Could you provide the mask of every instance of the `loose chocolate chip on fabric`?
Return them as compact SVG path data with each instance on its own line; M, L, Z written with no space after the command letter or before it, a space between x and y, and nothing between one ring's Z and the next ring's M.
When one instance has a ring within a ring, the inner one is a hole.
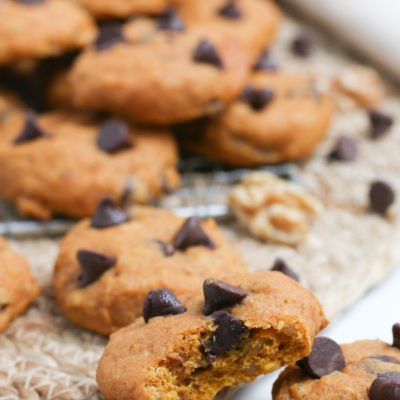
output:
M387 183L383 181L376 181L371 184L369 194L370 208L375 212L384 215L392 204L394 203L395 199L395 193L391 186Z
M369 393L369 400L400 400L400 372L391 371L379 375L373 382L370 388Z
M371 127L370 135L372 139L377 139L381 137L386 134L388 130L394 123L394 119L390 116L381 112L375 110L369 111L369 116Z
M45 133L38 123L36 114L33 112L28 112L25 121L25 125L23 129L18 136L14 141L14 144L18 144L31 141L43 137L47 135Z
M109 22L103 23L100 27L99 34L95 42L95 46L97 51L103 51L108 49L112 47L118 43L123 43L127 41L123 33L123 27L121 23L115 22Z
M292 45L292 52L296 55L304 58L309 57L312 53L314 49L315 42L314 37L312 33L308 31L303 31L305 32L302 32L293 40Z
M131 148L133 145L133 143L129 133L129 127L124 121L117 119L111 119L101 125L99 134L97 140L97 146L102 150L108 153L114 153L118 151Z
M143 306L143 317L146 323L147 323L150 318L158 316L171 315L179 314L184 313L186 309L169 289L161 288L163 289L152 290L148 293L145 299Z
M397 359L393 357L385 355L383 355L377 354L379 355L374 355L367 358L369 358L376 359L385 362L397 364L400 364L400 360Z
M91 224L92 227L100 229L122 224L129 219L127 214L117 206L115 199L111 197L107 196L102 199L99 204L95 213L92 217Z
M178 16L174 7L168 6L164 11L158 18L157 23L157 27L159 30L182 31L183 31L185 27L183 22L182 19Z
M193 57L193 61L201 63L209 64L221 69L223 68L223 63L216 49L212 43L207 40L201 40L194 52Z
M189 217L184 223L181 228L176 235L174 239L174 248L180 250L184 250L190 247L195 246L203 246L214 249L215 245L213 241L204 231L198 218L194 217Z
M225 5L217 12L222 16L231 19L240 19L242 15L242 14L237 5L235 0L228 0L226 5Z
M244 90L242 94L242 99L250 105L252 109L257 110L255 111L260 111L266 107L273 99L275 94L273 90L269 89L257 89L250 86L247 86Z
M400 323L395 323L392 328L393 340L393 347L400 349Z
M273 71L277 69L277 65L271 60L270 53L268 49L266 49L261 55L254 65L252 70L259 71Z
M238 318L224 310L213 312L211 315L217 328L210 338L205 347L205 353L208 362L212 362L216 357L224 354L237 345L241 341L243 334L247 332L247 329L243 322Z
M345 361L342 349L335 341L325 337L317 337L314 342L314 344L311 352L308 356L297 362L297 365L304 369L308 374L310 376L314 378L320 378L335 371L341 371L345 365Z
M168 257L173 255L175 251L175 248L169 243L159 240L155 240L156 243L159 244L165 256Z
M77 281L77 285L79 288L83 288L91 284L97 280L102 274L114 266L116 262L116 258L112 256L105 254L93 251L87 250L79 250L77 254L77 258L79 262L81 270L81 274L79 276Z
M329 159L333 160L342 161L355 161L357 154L357 146L355 142L350 137L344 136L340 136L337 141L332 151L329 156Z
M218 280L209 278L204 281L203 286L204 300L205 298L204 314L209 315L215 311L220 310L226 307L230 307L238 303L244 299L248 294L240 289Z
M271 271L278 271L298 282L299 280L299 275L292 270L283 259L279 258L277 258L274 263L273 268L272 266Z

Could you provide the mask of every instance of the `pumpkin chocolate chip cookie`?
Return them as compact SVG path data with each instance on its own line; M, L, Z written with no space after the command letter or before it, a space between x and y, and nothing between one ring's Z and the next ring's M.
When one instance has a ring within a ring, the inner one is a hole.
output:
M399 398L400 388L400 361L399 338L399 327L398 323L393 327L394 335L394 342L393 346L378 340L366 340L340 346L328 338L316 338L311 354L299 362L297 366L293 365L288 367L280 376L273 386L273 400L328 400L347 399L370 400L394 400Z
M333 112L332 104L329 96L316 90L310 77L279 71L260 71L254 73L240 97L222 113L214 119L203 122L202 126L196 126L180 127L182 143L187 150L233 166L253 166L301 159L310 155L327 131Z
M72 113L53 112L39 117L32 113L22 113L10 123L0 124L0 193L7 199L14 201L22 214L46 220L56 213L77 217L90 216L95 210L98 202L103 196L111 195L120 201L129 202L147 202L162 195L166 189L174 189L179 184L179 177L176 170L177 152L174 138L167 132L133 127L118 119L99 119L87 115Z
M99 363L97 378L101 391L108 400L154 400L158 399L173 400L185 399L198 400L212 400L219 393L229 387L254 380L258 375L265 374L304 357L310 352L314 337L327 323L320 306L315 297L293 280L279 272L264 271L251 273L231 274L222 280L208 279L203 283L203 293L198 289L185 296L162 288L149 293L143 305L143 318L113 334Z
M29 1L23 0L2 0L0 4L0 65L6 65L58 55L73 50L81 48L92 42L96 35L96 28L92 17L80 6L75 2L67 0L33 0Z
M27 261L21 256L12 251L4 238L0 236L0 325L0 332L5 329L10 320L23 312L28 306L39 294L39 287L31 274L29 268Z
M220 277L227 274L241 273L246 270L244 262L219 231L214 221L210 220L201 223L195 218L184 219L161 209L141 207L135 208L128 214L117 208L106 198L100 204L96 212L91 219L82 221L68 233L61 243L60 252L55 266L54 279L55 290L58 303L67 316L75 323L103 334L109 334L118 329L131 323L142 314L142 305L148 291L163 288L168 289L179 297L185 297L188 291L201 287L203 280L210 276ZM174 299L167 293L166 297L174 311ZM150 316L152 307L157 305L149 298L148 305Z

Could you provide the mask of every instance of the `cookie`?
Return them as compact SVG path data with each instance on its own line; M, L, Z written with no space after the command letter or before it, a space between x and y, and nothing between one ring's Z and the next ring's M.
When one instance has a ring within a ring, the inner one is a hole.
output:
M249 70L249 59L241 47L229 39L222 37L208 37L207 33L186 27L182 21L176 22L174 14L159 21L147 19L137 19L123 27L113 26L105 26L94 46L81 54L76 61L71 72L71 83L74 102L76 106L92 110L109 111L125 116L135 121L155 125L171 124L214 113L239 94L244 85Z
M209 279L204 282L204 296L200 289L187 296L180 296L175 293L167 293L162 289L151 292L146 299L143 309L146 322L142 318L112 335L98 366L97 379L100 389L108 400L125 400L134 398L138 400L163 399L174 399L211 400L226 387L233 387L240 383L252 381L259 375L275 370L286 364L300 359L310 352L314 337L327 323L317 299L297 283L279 272L264 271L252 273L231 274L221 282ZM148 307L149 300L156 306ZM204 308L211 304L211 309Z
M338 361L338 352L332 352L325 343L318 350L314 344L312 360L306 360L305 364L301 361L298 366L293 365L288 367L280 376L273 386L273 400L305 399L310 400L335 400L340 398L366 400L392 399L396 397L377 397L371 392L376 392L376 385L383 386L379 379L392 371L400 377L400 349L378 340L364 340L341 346L344 357L344 364L341 368L333 369L332 365ZM399 386L400 381L396 381Z
M90 15L76 3L66 0L35 0L29 1L21 0L17 1L5 0L0 2L0 66L24 62L47 57L56 56L69 51L81 48L92 42L96 36L96 27Z
M7 199L15 202L21 213L41 219L47 219L56 213L76 217L90 216L95 210L99 201L103 196L112 195L120 202L148 202L177 187L180 178L176 170L177 154L175 140L168 132L134 127L119 119L97 119L88 115L58 112L54 112L38 117L31 113L21 114L14 122L0 127L0 194Z
M0 236L0 323L0 332L4 330L10 321L23 312L28 306L39 294L39 287L31 274L27 261L21 256L12 251L4 238Z
M177 2L179 14L190 25L205 29L212 35L222 35L231 38L251 54L254 59L263 50L269 47L273 40L281 22L281 12L275 4L267 0L210 0L206 1L190 0L181 0Z
M90 220L84 220L69 232L62 242L54 273L54 283L57 301L66 315L75 323L103 334L108 334L130 323L142 314L142 304L149 290L161 287L171 289L178 297L195 288L200 288L204 280L211 276L219 277L226 274L242 272L247 269L235 249L231 247L212 220L201 223L196 219L192 218L186 220L164 210L153 208L136 208L128 215L112 211L103 205Z
M204 121L196 126L184 126L180 128L183 147L192 152L230 165L247 167L302 159L309 156L323 137L328 129L333 112L333 108L329 95L320 93L315 89L312 78L281 71L261 71L253 74L242 94L238 99L216 118L209 121Z

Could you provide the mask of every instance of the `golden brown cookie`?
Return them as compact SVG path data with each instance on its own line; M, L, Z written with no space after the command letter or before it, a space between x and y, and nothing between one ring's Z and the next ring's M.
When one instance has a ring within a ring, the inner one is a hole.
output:
M11 320L24 311L28 306L39 294L39 287L30 272L27 261L21 256L12 251L4 238L0 236L0 325L0 332L4 330L9 322Z
M38 120L34 114L21 114L11 122L0 126L0 195L16 203L21 213L45 220L56 213L79 217L92 215L101 197L109 195L132 202L148 202L177 187L180 179L176 170L177 154L175 141L169 132L131 127L121 120L104 120L81 114L54 112L40 116Z
M273 400L329 400L346 399L369 400L367 399L378 400L374 397L370 398L368 394L373 383L379 375L392 371L400 373L400 350L386 343L376 340L365 340L349 344L342 345L345 361L345 365L343 369L338 371L334 371L319 378L311 378L306 371L298 366L289 366L280 376L274 385L273 392ZM330 364L327 360L325 365Z
M58 55L73 50L81 48L93 41L96 35L96 27L91 17L87 12L74 2L69 0L19 0L15 1L9 0L2 0L0 4L0 66Z
M137 19L119 30L116 25L103 27L100 36L95 45L80 55L74 64L71 74L71 81L74 101L77 106L93 110L103 110L115 112L139 122L160 125L170 124L214 113L240 93L246 80L249 67L249 58L237 43L223 37L209 37L205 32L187 27L182 29L180 23L171 22L170 17L166 17L167 21L163 21L162 29L159 29L159 22L148 19ZM171 21L176 21L174 14ZM174 28L169 29L170 22Z
M301 358L310 352L314 337L327 323L320 306L315 297L293 280L279 272L263 271L253 273L231 274L221 282L207 280L204 285L204 295L198 290L186 297L158 291L151 292L144 303L144 319L140 319L131 325L113 334L99 363L97 378L101 391L108 400L151 400L155 399L176 400L182 399L201 400L212 400L222 389L253 380L259 375L267 373Z
M330 97L326 94L319 93L313 86L313 81L310 77L284 72L269 72L264 71L254 73L240 98L214 119L200 123L196 126L183 127L181 136L183 146L190 151L233 166L253 166L301 159L309 156L326 133L333 113L333 109Z
M108 334L130 323L142 314L142 303L149 290L164 287L173 290L177 295L181 295L195 288L199 289L205 278L212 276L220 277L226 274L242 272L246 270L245 266L239 255L219 231L214 221L210 220L202 223L195 219L185 220L167 211L154 208L136 208L129 215L129 219L113 214L112 223L108 223L110 214L99 209L91 220L84 220L71 230L61 243L60 252L55 266L54 281L57 300L61 308L72 321L87 328L104 334ZM96 258L91 252L97 252L103 255Z
M216 36L221 35L231 38L242 46L254 57L271 44L274 38L281 21L281 13L278 7L272 2L268 0L209 0L205 1L191 0L177 0L178 11L184 21L189 25L203 28L211 34Z

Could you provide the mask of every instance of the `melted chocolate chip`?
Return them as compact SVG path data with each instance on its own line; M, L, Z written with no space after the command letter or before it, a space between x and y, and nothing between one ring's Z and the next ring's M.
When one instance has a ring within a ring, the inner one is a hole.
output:
M397 364L400 364L400 360L397 359L393 357L385 355L383 355L377 354L379 355L374 355L367 358L369 358L376 359L385 362Z
M379 111L373 110L369 112L369 116L371 127L370 135L372 139L377 139L385 135L390 127L393 125L394 121L392 117Z
M123 27L121 23L115 22L109 22L103 23L100 27L99 34L95 42L95 46L97 51L103 51L108 49L119 43L125 43L126 39L123 33Z
M242 14L237 5L235 0L228 0L226 4L221 8L219 9L218 14L226 18L231 19L240 19L242 15Z
M203 246L214 249L215 245L213 241L204 231L199 220L194 217L189 217L184 223L180 229L177 233L174 239L174 245L175 249L180 250L184 250L190 247L195 246Z
M168 257L173 255L175 251L175 248L169 243L159 240L155 240L156 243L159 244L165 256Z
M369 400L400 400L400 372L391 371L379 375L373 382L370 388L369 393Z
M357 154L357 146L355 142L349 137L345 136L340 136L337 141L332 151L329 156L330 160L345 161L355 161Z
M45 133L38 123L36 114L33 112L28 112L26 116L25 125L23 129L18 136L14 141L14 144L18 144L31 141L43 137L47 135Z
M247 332L247 329L241 320L228 312L223 310L221 311L217 311L211 314L212 317L217 328L205 346L205 352L207 361L211 363L216 357L224 354L241 342L243 334Z
M261 55L254 65L252 70L259 71L273 71L277 69L277 67L275 63L271 60L269 51L267 48Z
M183 31L185 27L184 28L184 24L182 20L177 14L174 7L168 6L164 11L158 18L157 23L157 28L160 30Z
M212 43L207 40L202 40L198 45L193 54L193 59L195 62L209 64L218 68L223 69L223 63L216 49Z
M257 89L250 86L247 86L244 90L242 94L242 99L250 105L252 109L256 111L260 111L264 109L272 100L274 96L274 91L270 89Z
M143 317L146 323L147 323L149 319L153 317L184 313L186 309L169 289L161 288L163 289L152 290L148 293L145 299L143 306Z
M126 213L118 207L114 198L107 196L102 199L99 204L95 213L92 217L91 224L92 227L100 229L122 224L129 219Z
M83 288L91 284L97 280L103 273L114 266L116 262L116 258L112 256L105 254L93 251L87 250L79 250L77 253L77 257L80 265L81 271L77 281L77 285L79 288Z
M342 349L335 341L325 337L317 337L314 342L314 344L311 352L308 356L297 362L297 365L306 371L309 376L313 378L320 378L335 371L341 371L345 365L345 361Z
M370 207L372 211L384 215L392 204L394 203L395 199L395 193L391 186L387 183L383 181L376 181L371 184L369 194Z
M308 31L303 31L305 32L302 32L293 40L292 45L292 52L296 55L304 58L309 57L312 53L314 49L315 42L314 37L312 33Z
M395 323L392 328L393 340L393 347L400 349L400 323Z
M131 137L130 138L129 128L127 124L121 120L117 119L111 119L101 125L99 135L97 139L97 146L105 152L110 153L114 153L122 150L131 148L133 145Z
M299 275L292 270L286 263L283 259L279 258L277 258L274 263L273 268L272 266L271 271L278 271L298 282L299 282Z
M203 290L205 302L204 311L204 315L209 315L215 311L220 310L226 307L230 307L238 303L244 299L248 294L240 289L218 280L209 278L205 280L203 284Z

